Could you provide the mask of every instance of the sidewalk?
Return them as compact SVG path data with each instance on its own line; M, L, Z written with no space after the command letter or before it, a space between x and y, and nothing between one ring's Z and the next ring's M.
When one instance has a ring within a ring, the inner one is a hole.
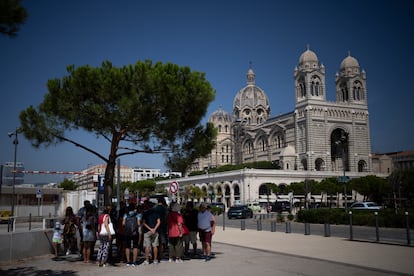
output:
M414 274L414 247L366 242L351 241L347 239L331 237L327 237L277 232L250 230L242 230L235 228L230 228L226 227L224 231L222 227L217 227L216 232L213 238L213 247L214 242L233 245L237 245L250 248L257 248L268 251L323 260L360 266L409 274Z

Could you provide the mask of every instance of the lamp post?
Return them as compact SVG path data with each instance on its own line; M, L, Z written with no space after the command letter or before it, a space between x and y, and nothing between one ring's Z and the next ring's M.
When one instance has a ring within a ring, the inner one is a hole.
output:
M17 154L18 136L18 132L21 130L18 128L16 128L16 130L12 132L9 132L8 135L11 139L12 136L14 136L13 145L14 143L14 156L13 175L12 191L11 210L11 214L13 218L15 214L15 212L14 214L15 204L15 186L16 182L17 158Z
M345 146L347 142L347 134L346 132L342 130L340 139L337 141L336 142L337 145L341 147L342 151L341 153L342 161L343 172L342 181L344 184L344 197L345 195L344 202L345 206L345 211L347 211L347 191L346 186L347 182L347 178L345 174L346 172L346 155Z

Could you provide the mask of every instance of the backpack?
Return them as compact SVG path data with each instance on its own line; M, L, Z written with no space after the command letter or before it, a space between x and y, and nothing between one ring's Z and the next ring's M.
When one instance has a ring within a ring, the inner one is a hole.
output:
M133 216L127 215L126 219L125 228L125 234L128 236L134 236L138 235L138 226L137 217L135 213Z

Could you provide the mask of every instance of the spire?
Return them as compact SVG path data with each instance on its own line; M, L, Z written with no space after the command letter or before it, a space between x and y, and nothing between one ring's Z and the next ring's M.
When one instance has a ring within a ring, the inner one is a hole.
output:
M255 75L252 68L252 63L250 60L249 65L249 69L247 73L247 84L252 85L256 84L255 83Z

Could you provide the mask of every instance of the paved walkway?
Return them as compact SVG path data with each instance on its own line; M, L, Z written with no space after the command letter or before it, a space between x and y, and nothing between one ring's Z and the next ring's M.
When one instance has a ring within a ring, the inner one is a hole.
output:
M94 264L85 264L75 256L56 262L51 260L52 254L24 260L14 264L0 265L0 274L9 276L20 275L32 276L45 275L99 275L103 276L116 274L121 275L136 275L136 273L154 273L158 275L175 275L179 276L194 275L257 275L319 275L323 274L354 275L414 275L414 247L364 242L351 241L341 238L266 231L248 230L241 230L237 228L228 228L217 227L213 240L213 252L217 252L216 258L207 263L196 259L185 261L183 265L170 266L161 263L155 271L153 266L147 267L139 264L139 271L120 265L115 267L99 268ZM234 250L234 245L243 247L244 249ZM261 249L261 251L247 249ZM275 256L274 252L281 253Z
M414 275L414 247L366 242L351 241L347 239L332 237L326 237L310 235L292 234L288 234L281 232L259 231L255 230L231 228L226 227L224 232L222 228L218 228L212 241L228 244L252 248L258 248L269 251L292 255L331 261L359 266L410 274Z

